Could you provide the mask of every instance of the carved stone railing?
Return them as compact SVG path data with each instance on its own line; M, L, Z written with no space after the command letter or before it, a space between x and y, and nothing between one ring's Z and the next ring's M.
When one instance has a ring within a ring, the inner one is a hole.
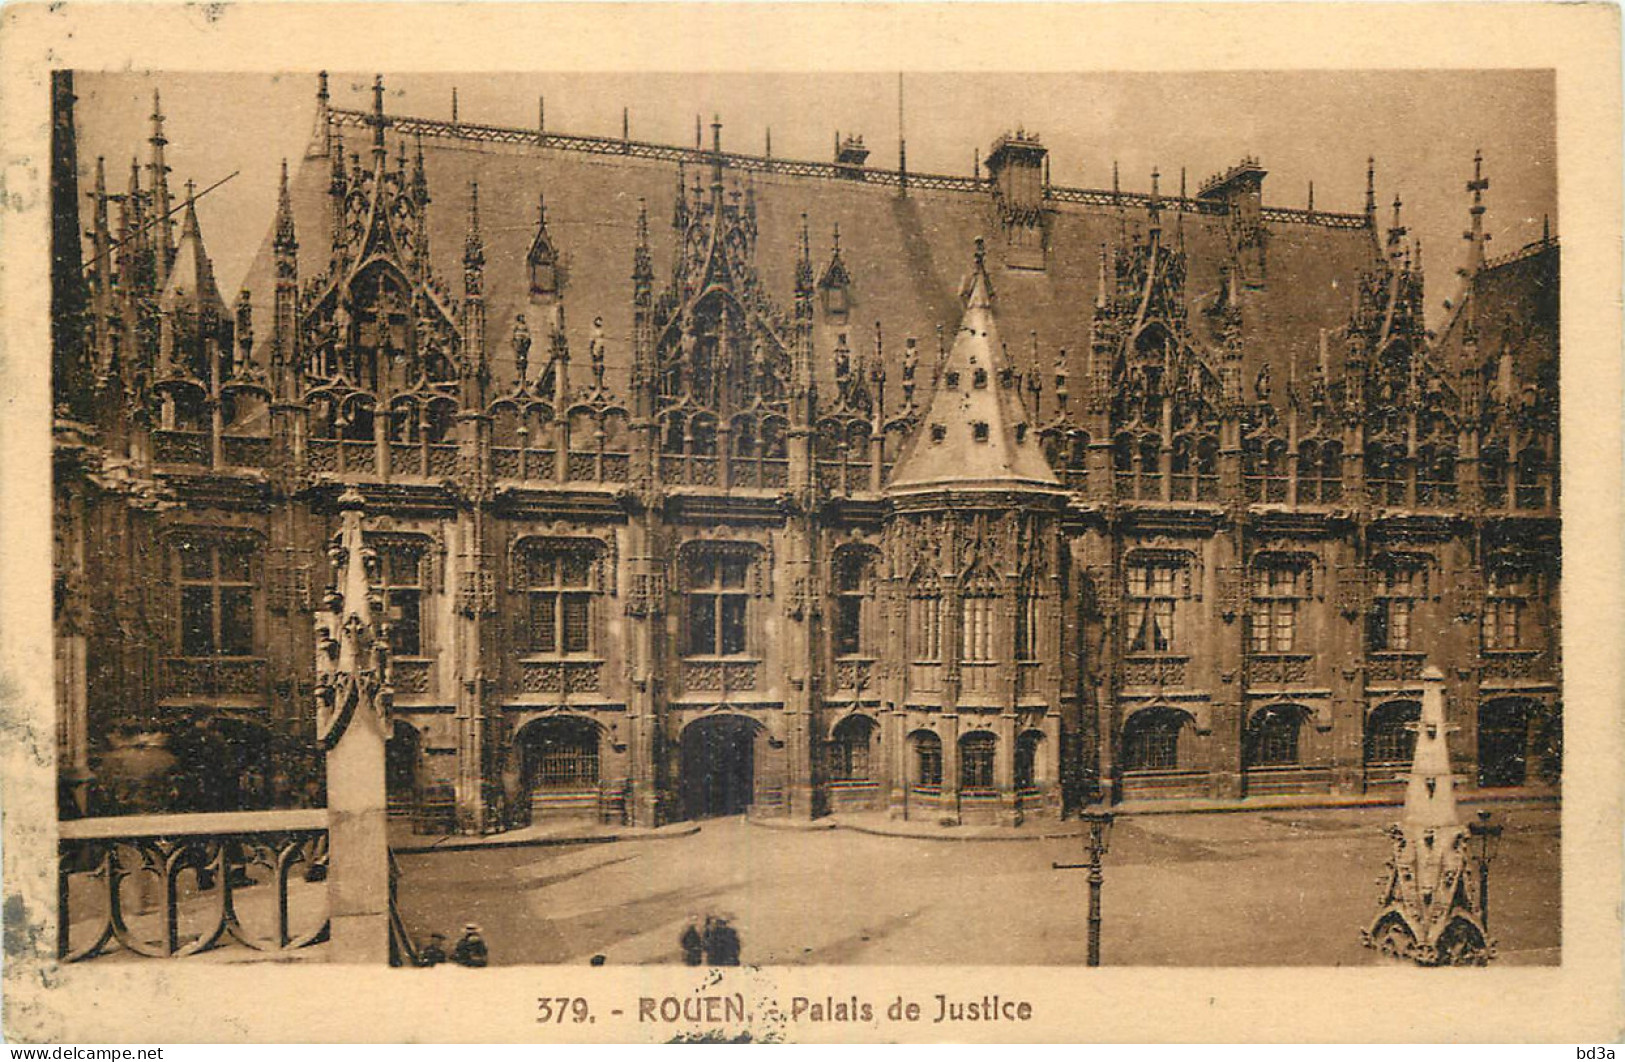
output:
M433 687L433 661L429 659L396 657L392 662L392 676L393 690L397 696L420 696L429 694Z
M222 455L225 465L232 467L247 468L264 468L269 462L271 449L271 441L268 437L258 436L241 436L223 435L222 440Z
M1367 660L1367 682L1395 682L1420 680L1426 663L1426 654L1419 652L1388 652L1371 654Z
M153 460L161 464L209 465L210 461L208 433L196 431L158 430L151 433L151 440Z
M1484 679L1503 680L1545 677L1544 651L1537 649L1517 649L1513 650L1487 650L1482 652L1481 659L1482 675Z
M1126 686L1186 686L1188 658L1181 656L1141 656L1125 658L1122 664L1122 684Z
M758 689L759 677L759 663L755 661L727 661L687 660L683 662L682 677L683 687L685 691L730 693L734 692L750 692Z
M306 460L308 468L315 472L329 472L337 474L375 473L377 468L377 449L373 442L363 441L324 439L310 439L306 445Z
M1313 655L1305 653L1260 654L1250 657L1248 664L1248 680L1250 685L1273 686L1299 685L1308 683L1312 676Z
M187 956L234 943L260 952L287 953L325 940L328 932L326 873L327 811L315 809L186 815L162 815L70 820L59 824L59 894L58 956L64 962L82 961L119 949L144 957L171 958Z
M520 690L525 693L596 693L601 691L603 663L597 660L522 661L520 673Z
M872 688L874 681L874 661L866 659L840 659L835 662L833 690L842 691L854 691Z
M552 479L555 474L555 454L553 450L542 449L492 446L491 450L493 474L498 478L509 479Z
M161 659L160 684L164 696L176 697L237 695L251 696L264 694L266 679L266 660L254 657L177 657Z

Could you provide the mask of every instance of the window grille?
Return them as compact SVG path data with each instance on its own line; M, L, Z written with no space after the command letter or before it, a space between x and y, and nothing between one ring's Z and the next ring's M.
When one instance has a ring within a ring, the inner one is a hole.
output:
M917 785L931 787L942 785L942 752L940 739L934 734L926 733L915 737L915 750Z
M1247 767L1271 767L1294 766L1299 762L1299 739L1301 727L1300 713L1289 709L1269 708L1260 712L1249 727L1246 755Z
M1179 767L1178 750L1179 736L1184 724L1184 718L1171 711L1150 710L1139 713L1130 719L1123 733L1123 766L1125 770L1173 770Z
M973 733L963 738L960 743L961 763L961 791L990 790L994 788L994 766L996 739L991 733Z
M1415 723L1419 720L1420 706L1412 702L1382 705L1372 713L1367 729L1365 757L1368 764L1408 764L1413 760L1416 741Z

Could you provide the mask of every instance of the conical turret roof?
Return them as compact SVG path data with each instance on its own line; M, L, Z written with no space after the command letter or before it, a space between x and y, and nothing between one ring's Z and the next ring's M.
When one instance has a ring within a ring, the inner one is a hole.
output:
M1047 463L1020 394L1018 379L1005 363L995 323L992 291L980 250L970 282L961 324L938 378L923 423L900 460L887 491L894 493L916 493L937 490L1061 490L1059 482Z
M160 298L160 308L168 311L182 310L201 314L210 312L223 319L226 314L226 307L216 284L211 261L203 244L193 199L189 197L184 205L182 230L168 279Z

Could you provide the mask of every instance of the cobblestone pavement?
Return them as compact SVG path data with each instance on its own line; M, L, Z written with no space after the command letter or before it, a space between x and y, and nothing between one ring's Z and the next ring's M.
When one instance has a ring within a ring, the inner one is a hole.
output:
M1008 843L879 837L846 830L768 830L737 818L709 821L692 837L595 845L402 855L399 899L414 936L438 929L452 936L467 921L481 924L496 963L584 963L597 954L613 965L679 962L678 938L689 917L726 914L741 933L745 963L762 964L1083 964L1085 957L1086 874L1051 869L1051 862L1081 862L1081 844L1069 839ZM1108 965L1360 965L1376 961L1358 937L1372 915L1389 843L1381 832L1397 808L1120 817L1111 839L1104 894L1103 962ZM1559 937L1559 815L1555 807L1496 810L1507 830L1492 872L1491 931L1500 941L1501 963L1557 963Z

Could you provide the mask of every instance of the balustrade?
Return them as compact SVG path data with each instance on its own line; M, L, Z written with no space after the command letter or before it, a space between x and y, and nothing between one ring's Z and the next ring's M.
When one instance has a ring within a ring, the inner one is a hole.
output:
M59 825L59 898L58 953L63 962L82 961L117 950L143 957L166 958L188 956L234 943L257 951L286 954L326 940L328 929L326 885L327 811L317 809L189 815L164 815L68 820Z

